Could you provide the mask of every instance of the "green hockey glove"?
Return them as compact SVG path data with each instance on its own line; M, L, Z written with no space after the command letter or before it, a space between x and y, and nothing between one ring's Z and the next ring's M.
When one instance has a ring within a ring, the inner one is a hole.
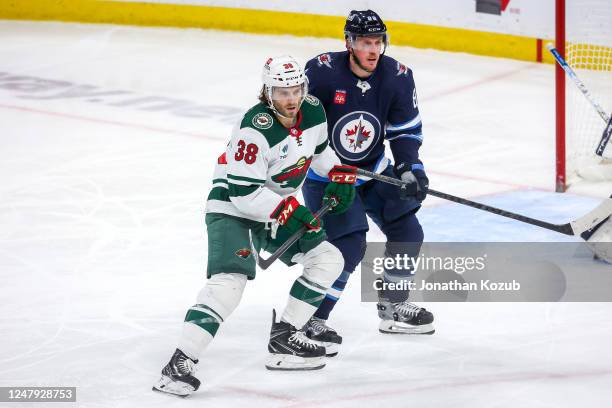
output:
M356 167L345 165L336 165L329 173L330 183L326 186L323 198L324 203L330 200L332 197L336 199L337 203L332 209L330 213L339 214L344 213L353 203L356 193L355 187L354 185L357 179L356 171Z

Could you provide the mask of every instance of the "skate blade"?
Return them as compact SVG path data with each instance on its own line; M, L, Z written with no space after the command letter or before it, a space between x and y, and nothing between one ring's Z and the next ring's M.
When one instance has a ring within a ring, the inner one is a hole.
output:
M153 391L156 391L161 393L173 395L184 398L187 397L196 390L190 385L179 381L175 381L170 378L171 377L163 376L160 379L152 388Z
M310 339L311 342L321 347L325 347L326 353L326 357L333 357L337 355L338 354L339 344L337 343L319 341Z
M313 370L317 370L323 368L325 365L325 356L309 358L305 358L292 355L278 354L270 354L265 365L268 370L300 371Z
M435 330L433 324L429 324L421 325L417 326L391 320L382 320L379 326L379 332L387 334L409 334L416 335L420 334L427 335L435 334Z

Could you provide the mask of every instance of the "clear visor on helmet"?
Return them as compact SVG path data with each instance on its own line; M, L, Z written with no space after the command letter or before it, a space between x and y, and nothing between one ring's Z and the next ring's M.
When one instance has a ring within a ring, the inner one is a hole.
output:
M360 36L353 34L348 34L348 40L351 48L358 51L375 52L383 55L389 45L389 39L388 34L382 34L367 36Z
M305 82L302 84L290 87L278 87L274 86L268 89L268 96L271 101L280 102L289 102L294 101L297 103L301 103L305 97L307 93L307 86Z
M297 114L308 92L307 79L303 84L290 87L278 87L274 86L270 87L266 86L266 91L269 102L269 106L276 114L286 118L294 117L290 114L291 110Z

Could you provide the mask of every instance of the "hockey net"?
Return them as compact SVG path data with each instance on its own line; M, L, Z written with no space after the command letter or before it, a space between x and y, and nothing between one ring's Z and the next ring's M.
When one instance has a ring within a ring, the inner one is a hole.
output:
M612 0L565 0L565 58L594 98L609 116L612 108ZM604 159L594 154L606 125L596 110L569 78L565 78L565 167L567 178L567 185L585 180L592 181L612 181L612 146L608 145L604 153Z

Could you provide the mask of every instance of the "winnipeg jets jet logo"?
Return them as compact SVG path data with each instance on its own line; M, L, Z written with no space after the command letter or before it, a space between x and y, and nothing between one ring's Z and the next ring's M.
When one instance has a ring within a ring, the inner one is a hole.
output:
M400 63L401 62L397 62L397 72L396 76L402 76L400 75L408 76L408 69L405 65Z
M363 147L363 143L367 141L373 131L368 131L363 123L363 115L361 115L357 124L351 129L346 129L346 138L349 143L349 149L354 152Z
M331 62L332 60L330 55L328 54L322 54L317 57L317 63L319 67L324 65L329 68L331 69L332 67Z
M365 158L372 149L376 146L381 134L381 128L380 123L376 117L370 113L365 111L356 111L348 114L337 121L332 131L332 141L334 149L339 156L350 161L357 161Z

